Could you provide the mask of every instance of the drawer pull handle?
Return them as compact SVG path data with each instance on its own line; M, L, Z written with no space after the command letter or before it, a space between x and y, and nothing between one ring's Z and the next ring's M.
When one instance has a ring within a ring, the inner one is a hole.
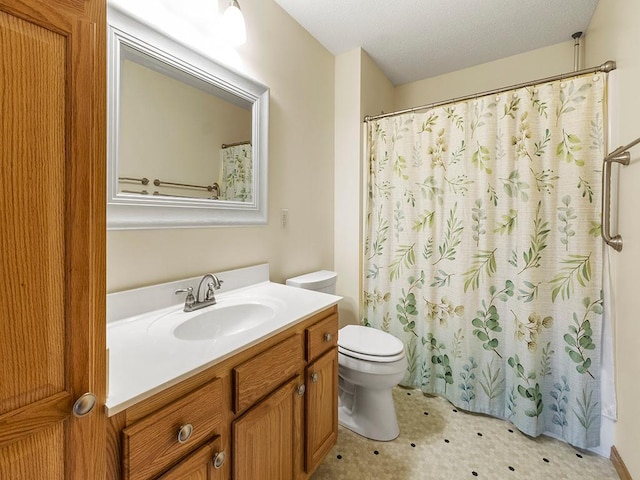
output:
M303 396L306 390L306 388L304 384L302 384L297 387L297 393L299 396Z
M226 459L226 455L224 451L220 452L218 452L213 455L213 464L215 469L220 469L223 465Z
M323 338L325 342L330 342L332 339L332 334L330 333L325 333Z
M177 441L181 444L187 442L190 438L193 432L193 426L190 424L184 424L179 428L177 436Z
M315 372L311 374L311 379L312 383L317 383L319 379L319 373Z

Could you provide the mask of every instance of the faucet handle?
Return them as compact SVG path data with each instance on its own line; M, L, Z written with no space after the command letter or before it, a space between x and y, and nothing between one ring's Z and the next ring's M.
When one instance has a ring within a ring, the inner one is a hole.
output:
M214 284L213 282L208 282L207 285L207 290L205 294L205 301L209 301L215 299Z
M179 289L175 290L174 294L187 293L187 295L185 299L185 309L191 307L195 304L196 300L193 294L193 287L188 287L185 289Z

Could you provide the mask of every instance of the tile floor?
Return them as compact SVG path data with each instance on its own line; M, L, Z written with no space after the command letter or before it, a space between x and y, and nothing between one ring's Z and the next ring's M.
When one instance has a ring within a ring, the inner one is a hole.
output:
M419 391L398 387L393 391L401 430L400 436L392 442L377 442L369 440L340 427L337 445L329 453L311 480L397 480L420 479L439 480L478 479L503 480L617 480L618 476L609 460L592 453L578 450L563 442L544 436L533 439L522 434L508 422L481 415L462 412L442 398L425 396Z

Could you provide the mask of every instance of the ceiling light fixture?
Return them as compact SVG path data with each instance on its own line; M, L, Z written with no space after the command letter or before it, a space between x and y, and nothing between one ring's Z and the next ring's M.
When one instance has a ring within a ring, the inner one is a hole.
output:
M222 16L222 26L224 37L229 44L235 46L243 45L246 41L246 28L244 18L237 0L230 0L228 6Z

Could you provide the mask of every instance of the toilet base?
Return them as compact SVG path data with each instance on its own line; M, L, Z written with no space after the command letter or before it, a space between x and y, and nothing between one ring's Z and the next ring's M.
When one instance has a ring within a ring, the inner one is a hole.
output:
M339 424L352 431L369 439L381 441L391 441L398 437L400 430L393 400L391 388L381 389L370 389L350 384L350 391L340 388L340 395L343 399L339 402L338 415Z

